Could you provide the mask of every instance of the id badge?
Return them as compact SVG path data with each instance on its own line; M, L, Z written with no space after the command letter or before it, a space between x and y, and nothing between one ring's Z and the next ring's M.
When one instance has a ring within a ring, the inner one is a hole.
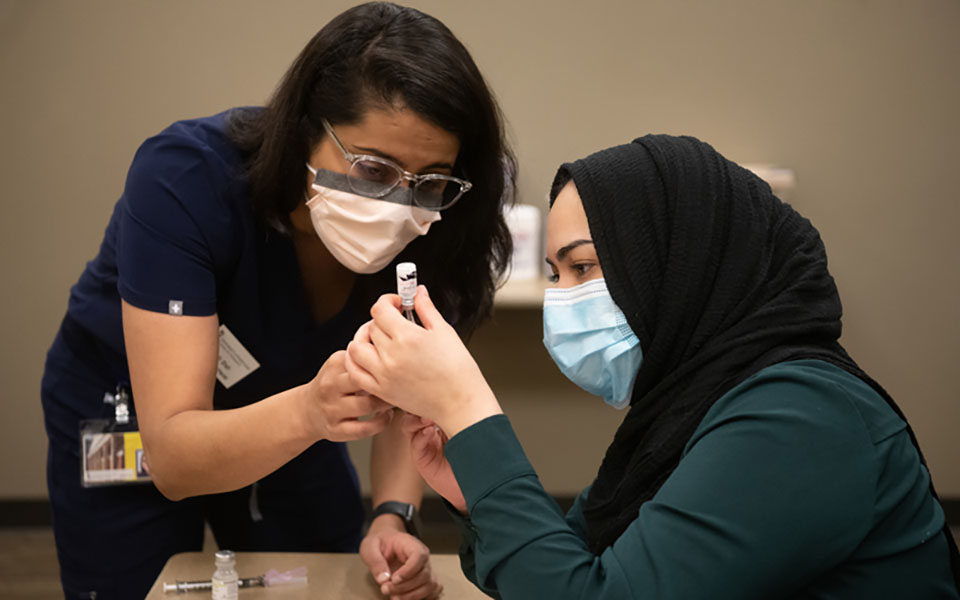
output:
M106 394L104 401L115 405L115 419L95 419L80 421L81 484L85 487L92 487L148 483L152 481L135 417L128 413L129 393L119 388L116 394Z

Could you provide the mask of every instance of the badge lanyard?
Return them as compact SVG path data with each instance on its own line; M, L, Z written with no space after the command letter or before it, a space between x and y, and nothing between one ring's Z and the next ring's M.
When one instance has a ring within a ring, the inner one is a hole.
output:
M144 452L136 417L130 410L131 396L127 385L120 384L113 393L107 392L102 401L114 407L113 419L93 419L80 421L81 484L85 487L92 487L148 483L152 481Z

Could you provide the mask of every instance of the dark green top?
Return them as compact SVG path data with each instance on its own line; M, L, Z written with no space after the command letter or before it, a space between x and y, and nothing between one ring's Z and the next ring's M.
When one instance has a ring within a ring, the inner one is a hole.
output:
M596 557L587 547L582 509L586 489L565 517L542 487L504 415L498 415L471 426L448 441L445 451L466 499L470 519L458 519L465 538L460 555L465 574L490 595L511 599L663 598L668 599L834 598L958 598L950 572L942 509L929 492L929 476L910 441L903 422L867 384L838 368L820 361L808 360L777 364L760 371L720 398L711 408L688 443L677 468L615 544Z

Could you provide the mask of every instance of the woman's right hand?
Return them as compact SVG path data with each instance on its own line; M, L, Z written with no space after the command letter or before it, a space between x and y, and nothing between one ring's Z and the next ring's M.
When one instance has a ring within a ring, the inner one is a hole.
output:
M444 433L433 422L414 415L404 413L401 428L410 443L411 453L420 475L430 487L449 502L463 515L467 514L466 502L450 465L442 452L447 439Z
M332 354L321 367L314 379L304 386L304 406L310 434L314 439L324 439L337 442L359 439L376 435L392 421L393 407L380 399L361 390L352 380L345 367L346 351L339 351Z

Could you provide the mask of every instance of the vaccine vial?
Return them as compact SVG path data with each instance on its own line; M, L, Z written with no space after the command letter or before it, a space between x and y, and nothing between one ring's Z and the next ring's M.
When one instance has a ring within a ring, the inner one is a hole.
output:
M212 600L238 600L238 574L235 568L235 555L233 551L227 550L221 550L216 552L215 557L215 563L216 569L213 574L212 579Z
M398 294L401 298L401 310L406 318L415 322L414 315L414 296L415 298L418 283L416 265L411 262L400 263L396 266L397 288Z

